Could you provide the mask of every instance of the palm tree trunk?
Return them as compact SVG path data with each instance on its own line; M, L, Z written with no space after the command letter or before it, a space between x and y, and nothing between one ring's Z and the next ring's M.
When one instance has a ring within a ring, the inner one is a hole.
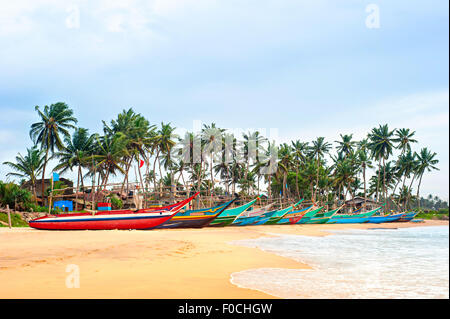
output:
M124 190L125 184L128 179L129 169L130 169L133 158L133 156L131 157L129 162L127 162L126 167L125 177L121 187L120 195L122 195L122 194Z
M42 201L41 203L44 207L45 189L45 171L48 159L48 154L49 150L47 147L45 155L45 159L43 167L42 177L41 184L41 197Z
M423 174L423 172L420 176L420 177L417 190L417 194L416 197L417 195L418 207L420 211L420 199L419 194L421 182Z
M156 163L158 159L159 155L159 150L158 150L156 155L155 158L153 166L153 173L154 187L154 191L156 194L156 187L157 189L156 182Z
M384 201L387 202L387 191L385 183L385 172L386 174L385 167L385 159L383 156L383 181L384 197Z
M366 179L365 170L365 166L363 167L363 171L364 187L364 205L366 202Z
M80 172L78 169L77 180L76 196L75 199L75 211L78 211L78 198L79 186L80 176Z
M409 188L408 187L408 192L406 202L406 206L407 208L411 197L411 195L410 197L412 190L412 185L415 179L416 175L417 174L414 174L411 181Z
M211 160L210 167L211 181L210 196L212 196L212 193L214 189L214 185L213 170L213 156L211 152Z
M379 163L379 168L377 174L377 183L376 194L376 198L377 202L380 202L379 195L379 182L380 178L381 162L381 158L380 156Z
M318 186L319 176L319 160L320 162L319 153L317 156L317 171L316 182L316 186L314 192L314 196L313 194L314 201L316 198L316 194Z
M142 191L144 191L144 187L142 175L141 171L140 162L140 156L138 152L137 158L138 166L138 170L141 186Z

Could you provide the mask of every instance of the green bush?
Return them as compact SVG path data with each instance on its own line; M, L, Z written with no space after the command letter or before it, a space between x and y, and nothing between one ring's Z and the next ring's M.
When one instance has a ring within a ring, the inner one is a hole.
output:
M48 207L46 207L40 206L34 203L27 203L25 206L25 210L31 212L48 212Z
M439 211L431 210L421 210L421 211L417 216L416 218L427 219L435 219L439 220L448 219L449 214L448 209L440 209Z
M117 197L116 195L111 195L113 196L110 196L111 201L112 209L119 209L123 208L123 204L122 200Z
M11 219L12 227L28 227L28 223L21 218L20 214L16 213L11 213ZM4 223L8 224L8 218L7 213L0 213L0 221L4 222L2 223L0 223L0 227L9 227L7 226L2 224Z
M28 191L13 183L4 183L0 180L0 206L4 206L9 205L10 208L13 209L21 210L25 208L27 204L31 203L32 199L32 194Z

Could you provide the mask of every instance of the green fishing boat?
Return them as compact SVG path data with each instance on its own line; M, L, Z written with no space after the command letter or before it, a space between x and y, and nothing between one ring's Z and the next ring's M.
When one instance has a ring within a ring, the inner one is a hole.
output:
M263 225L271 225L276 224L288 213L301 203L305 199L302 199L294 205L288 207L284 209L278 211L272 215L272 217Z
M308 224L322 224L327 223L328 220L336 213L341 209L341 207L327 212L321 213L320 212L309 218L309 220L306 220L305 223Z
M316 209L310 211L304 214L302 218L298 221L297 222L296 224L307 224L311 219L312 218L321 211L324 207L323 206Z
M256 202L259 197L257 197L257 198L244 205L229 209L228 209L223 212L207 226L213 226L217 227L221 226L221 227L229 225L236 219L236 217L248 209Z

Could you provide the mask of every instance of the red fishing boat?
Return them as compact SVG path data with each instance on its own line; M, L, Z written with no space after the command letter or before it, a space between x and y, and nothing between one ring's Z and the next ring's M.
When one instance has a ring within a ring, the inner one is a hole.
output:
M124 210L104 211L96 212L95 214L89 213L63 214L55 215L47 215L30 221L29 226L37 229L52 230L100 230L123 229L152 229L164 223L172 218L176 214L194 198L200 193L197 193L191 197L178 203L163 207L134 210Z

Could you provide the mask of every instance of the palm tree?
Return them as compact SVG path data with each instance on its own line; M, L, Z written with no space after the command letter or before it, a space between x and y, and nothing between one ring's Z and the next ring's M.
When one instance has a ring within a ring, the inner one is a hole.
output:
M416 198L418 199L418 206L420 210L420 199L419 195L420 187L423 175L425 171L440 170L434 165L438 164L439 160L435 159L436 153L430 151L426 148L422 148L419 154L417 154L418 162L418 163L416 171L419 178L419 179Z
M253 132L243 133L243 147L245 162L245 174L244 178L246 178L249 172L250 162L251 158L255 162L259 159L259 154L262 150L262 143L268 139L261 136L259 131L255 131Z
M392 139L393 142L398 143L397 148L402 150L401 151L401 155L402 154L406 151L411 151L411 144L413 143L417 143L417 140L413 139L414 134L415 136L415 131L410 132L410 129L404 128L401 129L397 129L395 133L396 137L396 138Z
M217 127L215 123L213 123L210 125L203 124L202 135L202 139L204 143L204 151L209 154L210 161L209 165L210 169L210 187L209 192L211 196L214 186L214 179L213 168L215 157L222 154L222 150L224 143L222 136L225 130Z
M175 128L169 123L167 124L161 123L161 128L157 131L156 135L152 139L153 143L152 144L152 150L156 150L156 154L155 159L153 166L154 172L156 168L156 163L158 160L159 171L161 179L162 177L160 155L170 153L173 147L176 143L173 139L178 137L173 134ZM162 193L162 185L160 182L160 193ZM156 178L154 181L155 190L156 192Z
M320 160L324 155L328 153L331 147L331 143L325 142L325 137L318 137L317 140L316 140L312 142L312 146L310 147L311 155L316 158L317 168L316 184L316 188L314 191L313 198L315 201L317 188L318 186L319 178Z
M292 147L294 163L296 170L296 187L297 197L301 196L300 195L298 181L299 173L299 169L301 165L304 165L304 161L306 160L306 156L308 148L309 148L308 143L309 142L300 142L299 140L295 141L292 141Z
M142 158L146 164L147 172L147 176L149 169L149 160L147 156L146 151L151 148L156 128L154 125L150 125L148 120L144 118L141 114L134 112L132 108L128 110L123 110L122 113L119 113L116 120L111 120L110 125L107 124L103 121L105 135L113 135L120 132L125 135L128 141L127 147L129 155L125 160L125 176L122 184L121 191L122 194L125 183L128 179L129 171L134 158L138 165L138 170L140 179L141 187L144 188L140 162Z
M31 125L30 136L35 144L40 144L41 150L45 150L45 160L43 165L41 187L43 198L45 189L44 190L45 169L49 159L49 152L54 153L55 149L62 150L64 146L61 139L61 135L64 137L70 137L69 129L75 129L74 123L75 125L77 123L77 119L73 116L73 110L70 109L66 103L58 102L49 106L45 105L43 111L41 111L38 105L35 108L41 120Z
M45 162L44 151L40 150L33 146L33 147L27 150L27 154L23 157L19 152L16 158L16 163L10 162L4 162L3 164L8 166L17 172L10 172L5 176L12 176L22 178L29 178L31 182L33 192L35 201L37 205L36 182L38 174L40 174Z
M110 175L115 175L117 171L125 175L125 170L121 167L125 166L125 159L129 154L127 147L129 142L127 138L124 134L119 132L113 135L95 136L96 142L96 150L94 154L96 154L86 158L85 161L95 160L96 166L95 168L100 168L99 172L102 176L102 186L107 184L108 179Z
M271 198L271 184L273 175L277 170L278 162L277 164L278 153L278 149L276 145L275 141L269 142L266 149L263 149L261 159L259 160L261 168L260 169L260 173L264 176L265 180L268 184L268 197Z
M279 159L278 164L279 174L283 176L282 183L283 197L286 198L287 184L287 177L288 173L292 166L293 162L293 160L291 152L291 148L285 143L284 143L280 145L278 152L278 157Z
M357 161L362 171L363 176L364 190L364 196L366 202L366 170L369 168L373 168L372 162L365 149L361 148L357 151Z
M55 157L59 159L59 164L53 169L63 174L69 170L71 171L76 165L78 170L77 181L75 210L78 210L78 195L80 183L84 187L83 177L81 168L85 163L88 156L92 153L95 140L95 135L89 135L88 130L84 128L77 128L70 139L70 137L65 137L65 141L66 147L62 151L55 153Z
M385 125L381 125L377 128L373 128L369 136L370 141L369 144L369 148L371 149L372 155L376 160L379 160L379 170L381 167L381 161L383 161L383 167L385 167L385 162L393 152L393 135L396 130L390 131L386 123ZM385 170L383 173L383 188L386 193L385 180ZM379 201L378 193L379 187L377 187L377 201ZM386 201L387 194L387 193L383 194ZM378 179L379 181L379 174Z
M352 138L353 134L345 135L340 134L341 140L342 141L334 141L339 145L336 147L338 151L344 153L345 157L346 156L351 153L353 153L353 150L357 143L356 141L352 141Z

